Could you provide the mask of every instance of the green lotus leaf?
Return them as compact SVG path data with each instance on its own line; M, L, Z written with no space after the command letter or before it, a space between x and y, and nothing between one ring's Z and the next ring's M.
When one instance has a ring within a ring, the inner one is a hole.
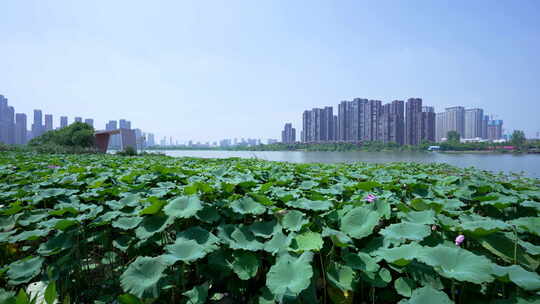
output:
M497 209L501 209L501 210L509 207L518 203L519 199L516 197L511 196L497 195L497 198L494 200L490 200L482 202L481 201L481 205L485 206L488 205L496 207Z
M135 235L141 240L145 240L149 238L155 234L164 231L173 221L173 219L165 216L151 215L149 216L145 216L142 222L135 231Z
M411 297L412 295L412 290L415 286L414 281L408 278L406 278L400 277L394 281L394 287L397 293L402 296L407 297Z
M11 231L4 232L0 232L0 243L7 242L11 236L17 232L17 230L9 230ZM16 240L15 242L17 242Z
M159 257L147 257L139 256L135 261L130 264L120 277L120 282L123 290L136 296L141 298L146 294L150 294L155 298L159 293L158 284L159 280L163 277L163 273L167 266Z
M536 270L540 264L539 260L529 255L522 247L524 243L518 239L518 244L522 246L516 246L516 240L514 234L509 232L505 234L501 233L496 233L475 238L485 249L486 249L503 260L508 263L512 263L516 262L532 270Z
M422 262L433 267L436 272L447 278L479 284L491 282L495 279L491 275L493 264L485 257L476 255L467 250L457 247L449 247L442 245L432 248L424 247L423 252L416 258Z
M357 281L356 274L352 268L348 266L335 263L331 263L328 266L326 276L330 283L341 290L346 290L351 291L355 290L354 284L355 285Z
M40 255L44 256L48 256L56 254L62 251L73 247L73 240L72 235L68 233L58 232L57 234L45 242L40 245L37 251Z
M302 189L306 190L311 189L317 186L318 184L318 183L311 180L306 180L302 182L301 182L299 186L300 189Z
M205 249L205 247L197 243L196 241L183 238L177 238L174 244L165 247L167 254L162 256L163 260L167 265L171 265L179 261L189 263L205 257L208 252Z
M178 197L173 200L166 205L163 209L165 214L173 218L189 218L194 216L198 211L202 210L203 207L199 199L195 194L190 196L184 196Z
M73 226L78 224L78 221L74 220L71 220L63 219L55 223L54 228L64 231Z
M226 225L219 227L218 235L223 242L227 244L230 248L235 249L241 249L251 251L257 251L263 249L264 245L258 241L250 230L246 227L241 227L239 228L232 225Z
M126 206L131 207L136 207L142 204L140 202L141 199L139 195L137 194L128 193L127 195L126 195L117 202L119 203L118 205L122 207L117 209L120 209Z
M11 237L10 239L10 243L16 243L22 241L31 240L35 240L46 235L51 231L47 229L38 229L36 230L24 231L18 234Z
M132 240L132 238L126 235L122 235L113 240L113 246L123 252L126 252L130 245Z
M309 222L303 213L299 211L295 210L289 210L283 217L281 221L282 226L286 229L294 232L298 231L305 225Z
M142 221L143 219L144 218L137 216L133 217L122 217L118 218L112 222L112 226L123 230L128 230L136 228Z
M402 245L398 247L390 248L383 248L378 250L374 252L374 256L375 255L387 261L387 262L395 264L399 266L403 266L409 264L412 260L416 258L423 253L423 247L415 243L410 243L412 244Z
M533 291L540 290L540 276L536 273L527 271L518 265L503 267L496 265L493 268L493 272L495 276L500 277L508 276L511 281L520 287L524 289L529 291Z
M241 214L249 214L258 215L262 214L266 211L266 207L265 207L251 198L249 197L244 197L242 198L237 200L231 203L230 206L234 212Z
M330 209L333 205L334 204L330 201L326 200L310 200L305 198L301 198L299 199L294 201L290 201L286 202L286 205L290 207L295 208L307 210L320 211L326 211Z
M236 250L233 254L232 270L236 273L241 280L248 280L256 275L258 270L260 266L260 258L253 253L249 252L242 252L244 251L236 252Z
M313 251L320 251L322 248L324 243L321 234L312 231L308 231L301 234L296 235L291 246L294 252Z
M342 247L347 247L352 246L353 242L351 238L344 233L343 232L326 227L323 228L322 236L325 237L330 237L335 246Z
M151 204L140 211L139 215L150 215L158 213L161 211L166 202L158 199L152 199L154 200L150 200L150 202Z
M356 270L360 270L364 272L372 272L370 273L377 272L381 267L377 264L377 260L366 253L361 252L355 253L348 252L343 254L343 260L345 261L346 265Z
M347 213L341 220L340 229L352 238L361 239L370 235L375 227L379 222L379 214L375 211L372 210L367 207L356 207Z
M39 257L30 257L11 263L8 267L7 276L9 280L9 284L14 285L18 285L23 283L27 283L35 277L41 272L41 268L45 258Z
M47 212L43 211L37 211L23 218L18 220L18 224L22 226L29 226L32 224L37 223L48 217L49 215ZM2 230L1 227L0 230Z
M392 243L402 243L408 240L420 241L431 234L431 228L427 225L408 222L401 222L403 223L393 224L378 232L385 237L385 241Z
M403 300L398 303L401 304L435 304L433 303L442 304L453 304L453 303L444 292L435 289L429 286L428 286L413 290L410 300Z
M435 212L432 210L426 210L424 211L411 211L404 214L403 217L404 220L412 223L419 224L430 225L435 224L435 217L436 219Z
M511 223L509 224L515 225L524 230L534 234L538 236L540 236L540 217L522 217L524 218L519 218L508 222Z
M207 223L213 223L219 221L220 217L220 215L216 207L215 206L205 205L201 211L197 212L196 217L200 220Z
M507 224L502 221L493 219L487 219L483 220L468 221L464 222L460 225L461 229L473 235L480 236L491 234L496 232L510 229L510 225Z
M115 219L123 214L125 214L119 211L109 211L100 216L101 217L96 218L95 222L104 222L108 223Z
M270 240L265 243L264 244L264 250L272 254L276 254L281 252L283 251L287 251L291 243L293 238L292 235L285 235L281 230L277 232L276 232Z
M183 238L187 239L194 240L200 245L204 246L206 252L210 252L219 249L217 245L221 242L215 235L204 229L198 226L194 226L177 234L177 238Z
M208 295L209 284L207 283L203 283L205 284L199 285L190 290L183 293L183 295L187 297L188 298L187 303L188 304L203 304L208 302L206 302Z
M278 257L275 264L271 267L267 275L266 285L272 294L279 298L285 295L298 296L301 292L309 287L313 274L313 270L311 266L311 262L314 254L310 252L305 252L298 257L292 256L286 253L283 254Z
M540 212L540 202L530 201L523 201L519 206L530 208L532 208L539 212Z
M64 208L56 210L49 211L49 215L58 216L62 216L66 213L69 213L73 215L77 215L79 212L78 210L72 207L64 207Z
M281 230L281 226L279 225L278 224L276 220L271 220L273 221L260 221L256 222L249 226L249 228L254 235L258 237L269 238L271 238L277 231Z

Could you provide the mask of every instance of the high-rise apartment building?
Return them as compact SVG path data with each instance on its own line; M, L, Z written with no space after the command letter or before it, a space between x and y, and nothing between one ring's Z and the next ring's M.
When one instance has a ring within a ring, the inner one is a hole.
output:
M112 149L116 149L120 148L120 136L119 134L115 134L111 136L110 137L109 141L109 145ZM110 120L106 125L106 130L111 131L109 130L114 130L118 129L118 125L116 120Z
M418 133L418 137L417 141L420 145L424 141L435 142L436 138L436 115L433 107L422 107L422 112L418 121L418 127L417 125Z
M421 125L420 121L422 118L422 99L418 98L409 98L406 103L405 108L406 115L405 132L405 144L410 145L418 145L422 142L418 141L421 137L419 133L421 132L417 126Z
M321 114L321 130L320 141L333 141L335 140L334 135L334 122L333 107L329 106L328 106L324 108L323 107Z
M377 140L387 143L393 142L402 146L404 142L404 102L400 100L396 100L391 103L386 104L382 106L380 111L378 132Z
M464 134L465 132L464 138L470 139L479 138L483 138L482 131L484 119L484 110L477 108L472 109L465 109L465 129Z
M119 122L119 128L124 129L131 129L131 122L124 119L121 119Z
M503 121L501 120L490 120L488 123L488 129L487 133L489 141L490 140L498 140L503 138L503 128L502 130L503 125Z
M364 108L363 111L364 117L363 124L364 125L360 124L360 132L362 135L362 141L374 141L378 140L378 134L379 134L378 130L379 122L378 124L380 109L381 111L381 101L377 100L369 100L363 104Z
M9 134L8 125L8 100L2 95L0 95L0 142L3 143L7 144L8 142L8 132Z
M295 143L296 141L296 132L295 128L292 127L292 123L286 123L283 130L282 131L282 143Z
M74 120L74 122L82 122L82 117L75 117Z
M342 101L338 106L338 120L337 125L338 129L337 132L337 140L340 141L348 141L349 139L349 121L348 123L349 115L349 106L350 106L348 101Z
M34 110L34 114L32 128L32 137L34 138L39 136L43 134L44 130L42 112L41 110Z
M488 129L489 117L488 115L484 115L482 122L482 138L484 139L488 139Z
M155 141L155 137L153 133L148 133L147 136L148 139L147 140L148 146L154 146L156 145Z
M90 118L88 118L84 120L84 123L92 127L94 127L94 120Z
M68 126L68 117L66 116L61 116L60 119L60 128L64 128Z
M26 114L22 113L17 113L15 116L15 141L14 143L18 145L23 145L27 143L27 118Z
M44 119L45 119L45 123L44 128L45 128L45 132L50 131L53 129L53 115L51 114L45 114Z
M446 112L436 113L436 140L437 142L441 142L447 137L446 130Z
M463 139L465 135L465 111L464 107L460 106L455 106L457 107L452 107L446 108L445 131L445 136L450 131L457 131Z

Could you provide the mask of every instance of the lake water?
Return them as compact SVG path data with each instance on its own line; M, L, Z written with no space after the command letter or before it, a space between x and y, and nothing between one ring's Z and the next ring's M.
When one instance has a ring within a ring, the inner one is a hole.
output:
M375 163L398 162L402 161L407 162L413 162L430 163L434 162L445 163L460 167L475 167L479 169L497 172L516 173L523 173L527 176L531 177L540 178L540 154L489 154L461 153L421 152L366 152L362 151L340 152L313 152L291 151L227 151L205 150L165 150L156 152L161 152L174 157L226 158L236 157L243 158L254 158L273 161L282 161L298 163L335 163L366 162Z

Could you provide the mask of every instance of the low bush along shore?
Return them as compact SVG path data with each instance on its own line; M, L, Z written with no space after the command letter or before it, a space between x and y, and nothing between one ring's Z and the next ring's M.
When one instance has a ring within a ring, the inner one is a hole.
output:
M0 252L0 302L24 298L23 289L33 281L55 286L48 295L63 303L360 303L538 303L540 250L540 181L436 164L394 163L382 165L366 164L295 164L235 159L220 160L159 157L123 157L108 155L46 155L4 151L0 156Z

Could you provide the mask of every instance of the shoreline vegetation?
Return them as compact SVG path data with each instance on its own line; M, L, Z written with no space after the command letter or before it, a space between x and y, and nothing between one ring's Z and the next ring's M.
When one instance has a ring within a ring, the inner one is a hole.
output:
M305 152L314 151L328 151L335 152L358 151L378 152L391 151L428 151L429 146L440 146L440 152L455 153L540 153L540 141L535 140L531 140L520 146L513 146L509 143L457 143L453 142L435 143L427 142L417 146L400 146L393 143L385 144L377 142L370 142L362 144L346 143L302 143L286 144L282 143L270 144L263 144L255 146L245 146L217 147L195 146L190 147L182 145L176 146L156 146L144 148L147 150L204 150L229 151L301 151Z
M17 303L28 297L24 290L30 283L43 282L48 303L142 303L407 303L535 303L540 300L540 180L442 164L398 163L376 164L298 164L249 159L207 159L97 154L65 155L6 151L0 154L0 238L0 302Z

